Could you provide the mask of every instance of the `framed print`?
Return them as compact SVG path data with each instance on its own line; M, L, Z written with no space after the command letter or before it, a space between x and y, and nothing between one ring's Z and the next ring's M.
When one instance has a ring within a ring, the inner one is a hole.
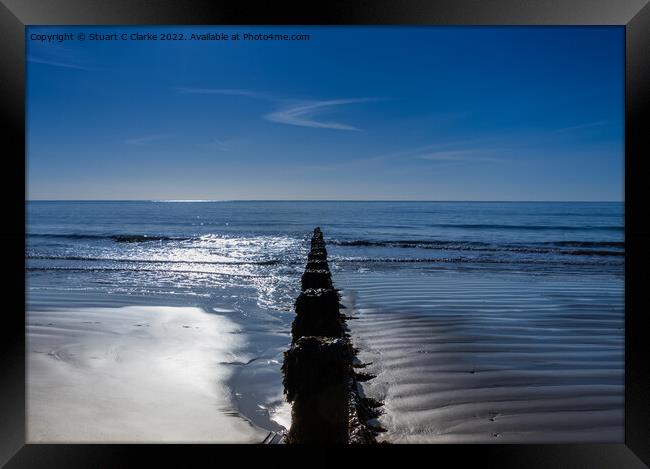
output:
M1 12L6 181L1 187L9 213L2 229L8 267L3 351L2 460L9 467L107 467L160 457L167 463L189 463L197 457L214 461L223 451L300 461L306 448L326 462L343 454L368 460L413 451L502 467L646 467L650 462L647 347L642 326L649 230L645 213L646 183L649 6L644 1L498 2L332 2L309 8L205 2L3 1Z

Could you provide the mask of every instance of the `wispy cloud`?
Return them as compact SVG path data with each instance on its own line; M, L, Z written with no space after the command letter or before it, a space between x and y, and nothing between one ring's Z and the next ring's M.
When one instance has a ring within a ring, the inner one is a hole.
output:
M506 153L507 150L490 146L494 138L482 138L464 142L443 142L409 148L393 152L360 158L355 158L336 162L305 166L301 166L301 170L332 171L338 171L358 169L364 169L368 170L382 166L387 162L390 166L392 172L395 168L390 163L391 161L400 160L400 164L407 164L419 159L444 162L484 162L495 163L508 161L504 158L489 155ZM467 148L471 145L484 144L487 146L479 148L475 146Z
M197 146L208 149L223 151L230 151L232 148L232 144L227 141L217 139L213 139L213 140L207 143L198 143Z
M158 134L156 135L151 135L133 138L125 140L125 143L129 145L145 146L153 142L169 138L173 136L169 134Z
M347 99L316 101L305 102L287 106L264 116L265 119L274 122L307 127L359 131L359 128L339 122L316 120L315 117L320 113L342 105L368 102L377 100L372 98L354 98Z
M29 62L43 64L58 67L74 69L86 71L91 71L96 69L82 65L66 62L52 60L36 57L28 57L27 61Z
M342 122L332 121L325 121L317 119L318 115L344 105L363 103L384 100L380 98L357 98L322 100L304 100L300 101L276 97L269 94L251 90L243 89L178 87L177 92L184 94L210 94L232 96L243 96L268 101L276 105L278 109L264 115L264 119L272 122L296 126L326 129L357 131L362 130L357 127Z
M424 160L435 161L475 162L488 162L495 163L505 161L501 158L484 155L491 154L496 150L492 149L485 150L483 149L465 149L461 150L441 151L415 155L415 158Z
M28 63L73 70L88 71L98 71L102 70L96 56L91 53L90 49L76 46L66 43L50 43L46 44L38 42L32 42L26 60Z
M272 100L273 98L265 94L250 90L242 89L234 89L212 88L203 88L181 87L176 88L180 94L211 94L233 96L243 96L255 98Z
M580 124L572 126L555 129L550 133L564 133L573 131L577 130L581 130L600 126L604 125L608 122L604 120L603 121L599 121L587 123Z

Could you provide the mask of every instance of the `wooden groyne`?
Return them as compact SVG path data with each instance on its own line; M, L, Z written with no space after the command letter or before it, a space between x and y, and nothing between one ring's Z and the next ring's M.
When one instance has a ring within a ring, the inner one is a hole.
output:
M374 443L377 433L384 430L370 422L380 415L381 403L363 397L358 383L372 378L373 376L358 372L354 369L364 367L358 361L345 324L347 317L340 312L340 296L332 281L323 234L317 227L313 233L305 270L301 278L301 292L295 302L296 316L291 327L292 341L290 349L285 352L282 366L284 391L288 401L292 404L292 423L284 442L290 444L313 443L324 444Z

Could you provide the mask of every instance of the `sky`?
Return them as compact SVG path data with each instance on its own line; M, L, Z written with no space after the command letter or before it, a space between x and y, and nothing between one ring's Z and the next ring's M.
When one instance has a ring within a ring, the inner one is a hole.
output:
M27 191L29 200L246 200L284 199L375 200L623 201L624 194L624 28L618 27L134 27L28 27L27 32ZM90 34L146 34L183 33L185 40L89 40ZM244 33L309 34L309 40L279 41L241 39ZM36 35L84 32L86 40L47 41ZM210 33L240 34L240 40L192 40L189 35Z

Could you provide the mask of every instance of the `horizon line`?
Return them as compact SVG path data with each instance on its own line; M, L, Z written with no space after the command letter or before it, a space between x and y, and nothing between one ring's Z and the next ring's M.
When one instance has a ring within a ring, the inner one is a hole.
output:
M25 199L25 202L167 202L171 203L180 202L185 202L189 203L196 202L202 203L209 202L402 202L406 203L411 202L456 203L464 203L468 202L475 203L580 203L624 203L626 200L497 200L476 200L468 199L464 200L454 199L440 199L436 200L430 199Z

